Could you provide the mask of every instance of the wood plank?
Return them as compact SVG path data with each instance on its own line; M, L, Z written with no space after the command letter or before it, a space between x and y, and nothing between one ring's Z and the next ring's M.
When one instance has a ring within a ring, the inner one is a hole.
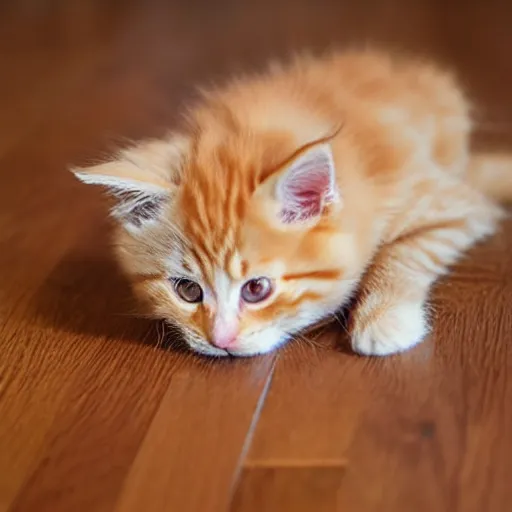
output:
M175 374L184 363L184 358L133 342L107 339L100 342L97 352L86 361L81 360L81 366L61 405L45 440L45 449L41 455L40 462L26 483L11 510L22 511L111 510L123 481L162 397ZM81 339L76 339L75 344L81 343Z
M68 254L72 262L62 256L59 264L51 266L50 254L57 258L56 248L63 252L63 244L55 243L34 266L25 271L32 280L34 289L21 288L21 293L16 293L20 275L9 276L1 282L9 287L4 290L9 321L2 326L2 357L0 365L2 380L0 407L0 501L2 510L6 510L25 480L36 467L43 455L54 422L69 405L69 393L77 376L100 356L103 344L112 345L111 338L126 339L124 332L130 331L132 339L143 339L149 329L146 323L128 322L126 317L114 316L120 312L119 302L126 306L126 296L120 301L107 288L115 283L116 269L110 264L99 265L87 258L91 250L90 238L85 237L80 241L87 246L79 255ZM110 311L114 314L109 323L104 311ZM112 288L118 292L126 291L126 285ZM43 230L40 234L51 238L52 234ZM92 319L95 329L86 329ZM73 240L72 236L62 238L67 241ZM27 263L26 258L20 255L21 261ZM101 238L96 235L94 239L98 242ZM8 268L16 270L17 265ZM91 278L91 270L96 271Z
M272 355L249 362L218 362L201 366L191 366L172 382L124 486L116 512L136 512L143 509L153 512L167 512L170 506L182 512L227 510L236 478L258 416L271 380Z
M230 511L235 512L281 512L287 510L298 512L332 512L336 507L337 492L343 476L344 468L335 466L313 467L315 466L295 467L249 467L244 469Z

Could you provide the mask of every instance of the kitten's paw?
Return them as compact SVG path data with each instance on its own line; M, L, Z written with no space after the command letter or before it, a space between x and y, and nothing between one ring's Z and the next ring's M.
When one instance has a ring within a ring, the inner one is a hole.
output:
M355 352L366 355L377 355L382 356L407 350L421 341L428 332L428 326L422 302L404 302L391 305L387 307L380 307L376 304L371 304L371 300L356 309L352 323L351 338L352 347Z

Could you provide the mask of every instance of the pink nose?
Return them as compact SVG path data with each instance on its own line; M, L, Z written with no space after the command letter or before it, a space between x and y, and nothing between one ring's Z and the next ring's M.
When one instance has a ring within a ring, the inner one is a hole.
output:
M212 337L212 343L217 347L225 349L235 344L237 337L235 333L224 332L226 333L218 333Z
M218 317L215 322L213 326L212 339L212 344L220 348L227 348L235 344L237 340L238 336L238 322L235 320L228 321L221 317Z

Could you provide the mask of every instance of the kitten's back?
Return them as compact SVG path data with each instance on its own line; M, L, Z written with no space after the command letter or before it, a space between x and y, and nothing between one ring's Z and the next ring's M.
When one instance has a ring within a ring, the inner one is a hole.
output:
M441 166L459 172L466 161L464 155L467 151L467 141L471 126L468 103L463 92L451 74L425 61L374 51L354 51L331 54L320 58L300 56L289 66L274 66L265 74L238 79L223 89L206 93L209 112L214 104L223 105L230 113L230 120L241 130L257 133L293 134L293 144L297 147L330 133L342 123L353 133L359 144L371 146L376 140L389 147L391 139L421 143ZM198 125L205 126L204 110L198 109L201 113ZM220 119L211 117L210 122L217 124ZM228 128L232 134L233 125Z

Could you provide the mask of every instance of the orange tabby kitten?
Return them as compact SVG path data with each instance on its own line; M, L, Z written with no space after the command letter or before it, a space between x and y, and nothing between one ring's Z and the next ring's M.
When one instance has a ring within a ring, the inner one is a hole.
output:
M486 193L509 195L512 191L512 181L502 160L469 156L468 139L471 127L467 101L451 77L431 65L375 52L352 52L317 58L299 58L288 67L273 66L266 74L235 80L222 89L205 92L200 103L192 107L181 131L162 140L144 142L120 153L114 161L74 172L83 182L102 185L119 198L112 213L119 223L116 242L119 257L136 290L150 302L154 314L180 327L190 347L203 354L247 356L270 351L299 331L329 317L358 291L350 325L352 349L361 354L383 355L409 349L428 333L426 302L432 284L471 245L494 232L502 211ZM489 168L491 180L486 184L484 168Z

